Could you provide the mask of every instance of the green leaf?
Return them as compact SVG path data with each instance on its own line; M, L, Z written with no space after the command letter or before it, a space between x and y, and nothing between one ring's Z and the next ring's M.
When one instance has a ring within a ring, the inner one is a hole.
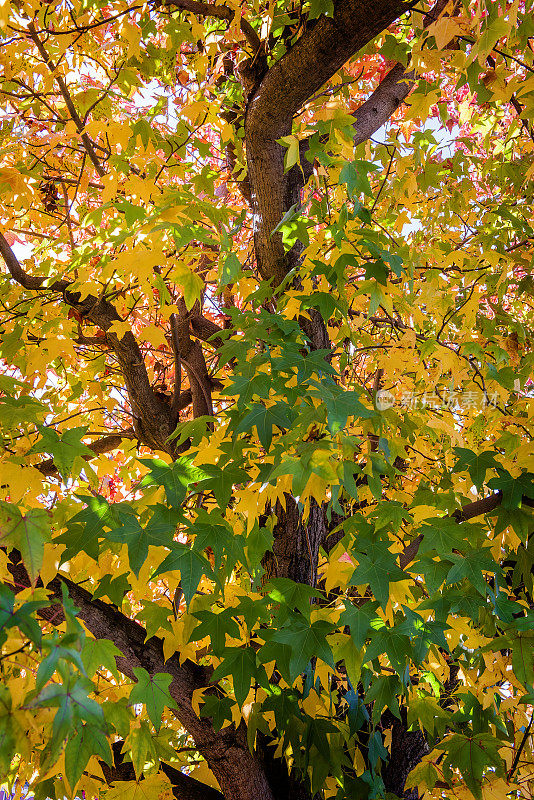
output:
M408 576L397 566L395 556L388 551L384 551L377 556L377 560L373 560L368 556L358 554L358 565L354 571L350 580L350 586L358 585L369 584L374 595L384 609L389 599L389 586L390 582L405 580Z
M460 556L453 554L449 557L451 561L455 562L448 574L446 580L448 584L456 583L465 578L472 584L483 597L486 597L488 587L485 578L483 570L493 573L500 573L500 568L493 559L486 553L479 551L475 551L464 556Z
M156 758L156 753L152 735L148 723L141 719L140 725L131 729L125 742L128 751L133 765L136 777L139 780L147 763Z
M168 605L146 600L142 600L143 609L139 611L135 618L140 620L144 623L146 630L146 638L147 640L153 636L161 629L172 631L172 627L168 617L172 614L172 610Z
M255 404L241 421L235 430L236 435L245 431L249 431L254 427L256 427L260 441L265 450L269 450L272 441L273 429L275 425L280 428L290 428L292 420L291 410L286 402L281 401L272 406L268 407L261 404Z
M89 740L81 732L69 740L65 749L65 772L67 780L72 790L75 788L92 754L92 748Z
M256 658L253 648L228 647L223 650L224 659L215 670L211 678L211 683L216 683L224 677L228 675L232 676L235 698L239 705L242 706L249 692L252 680L256 677L257 673Z
M347 191L350 197L363 193L369 197L373 196L372 190L368 178L368 173L379 169L378 165L365 161L359 160L355 160L351 162L345 162L340 173L339 182L347 185Z
M498 751L502 743L488 733L481 733L471 737L460 734L453 734L434 747L445 753L445 775L453 768L459 770L466 785L477 800L482 799L482 780L486 770L491 769L492 773L500 776L504 774L504 763Z
M98 669L102 667L112 673L118 682L119 674L116 664L116 658L124 656L112 641L104 638L98 639L86 636L81 653L81 658L89 678L92 678Z
M496 468L500 466L496 461L493 452L487 451L477 454L467 448L455 447L454 451L458 459L453 469L453 473L467 470L475 486L480 489L485 479L486 473L489 469Z
M210 638L213 652L218 655L222 652L225 647L226 635L239 639L240 633L239 628L232 616L233 609L226 609L220 613L216 613L209 611L202 611L194 612L193 616L200 621L198 626L192 631L189 641L199 641L208 635Z
M215 732L219 731L227 720L232 721L232 708L235 702L227 696L220 698L215 695L203 695L203 704L200 709L200 718L210 718Z
M212 491L220 507L224 508L228 506L233 490L234 485L241 483L248 483L250 479L249 475L246 471L231 464L217 465L201 465L202 470L206 476L203 480L199 480L195 488L199 492L208 490Z
M128 579L127 572L114 578L111 574L106 574L99 582L93 594L93 599L98 599L106 595L110 599L112 603L120 608L123 603L125 594L131 589Z
M340 624L349 626L351 636L354 642L355 646L359 649L363 647L368 637L369 632L371 629L371 619L376 618L376 613L377 603L366 602L362 607L355 607L349 600L345 600L345 609L342 613L339 620Z
M523 497L534 499L534 474L528 472L524 472L516 478L513 478L508 471L501 468L497 468L498 476L491 479L488 483L488 487L494 490L498 490L502 492L502 498L501 505L503 509L512 510L521 507Z
M324 14L329 17L334 17L334 7L333 0L310 0L310 8L308 14L308 19L315 19Z
M283 624L290 610L297 609L305 616L309 618L312 607L311 602L312 598L317 598L321 597L321 592L305 584L296 582L288 578L275 578L270 580L266 588L269 596L274 602L284 604L288 610L282 616L279 611L277 618L278 624Z
M464 525L460 525L455 519L448 517L433 519L429 520L421 527L420 533L424 536L419 550L422 552L431 551L436 551L441 557L445 554L450 554L456 549L463 549L464 537L470 528Z
M389 267L380 259L372 262L366 262L365 267L365 279L373 279L385 286L387 285L387 281L389 274Z
M65 480L70 476L76 458L82 459L86 456L90 458L94 457L94 452L80 440L86 435L88 428L87 426L67 430L60 435L52 428L38 425L37 427L42 437L28 452L28 454L39 453L46 453L51 456L61 476Z
M46 406L34 398L23 395L18 397L7 396L0 398L0 418L1 424L6 430L14 427L20 424L35 422L38 418L42 418L47 412ZM5 338L2 344L5 345Z
M369 703L373 702L372 718L375 723L380 719L384 708L388 708L394 715L400 719L400 711L398 701L398 696L401 691L401 684L396 676L382 676L373 680L373 682L365 695L365 703Z
M0 582L0 645L7 638L5 631L16 626L35 644L40 647L42 639L41 629L39 624L33 615L38 610L51 604L47 601L31 601L24 603L15 611L15 597L12 590Z
M393 668L401 678L404 673L407 661L410 658L411 646L409 637L397 627L392 627L384 626L373 633L370 644L367 647L365 653L365 662L371 661L380 655L386 654Z
M148 715L157 732L160 728L163 711L166 706L172 709L176 708L176 704L169 692L169 687L172 681L172 676L167 673L158 673L151 675L143 668L134 666L133 671L137 681L130 694L129 700L131 704L140 703L144 703L147 709Z
M162 506L157 507L145 529L140 525L137 515L133 509L125 505L121 508L119 507L115 513L119 526L104 534L105 540L127 544L130 567L137 578L141 568L148 556L148 549L150 545L171 548L174 542L174 533L177 522L181 517L174 509L170 509L170 514L164 510Z
M288 626L276 631L270 640L271 644L276 643L286 645L290 648L291 654L289 664L289 673L283 676L292 684L296 679L306 668L312 657L317 657L334 668L334 662L331 648L326 639L327 634L331 633L335 626L323 619L308 625L304 619L293 617L293 621Z
M382 735L379 731L375 731L369 739L368 746L368 750L369 760L372 767L375 768L380 758L385 763L388 757L388 752L383 744Z
M344 391L338 394L332 394L324 398L327 411L327 424L331 433L337 433L345 428L349 416L364 419L369 419L376 413L371 409L366 408L361 402L357 393L352 391Z
M96 755L100 757L110 766L113 762L113 758L109 744L102 730L86 723L76 735L69 740L65 749L65 770L67 779L73 791L78 782L91 756Z
M241 263L235 254L231 252L225 255L221 268L220 286L223 287L228 285L234 283L242 271L242 267Z
M530 631L523 633L519 633L512 638L512 664L515 677L523 684L528 691L532 691L534 686L534 633Z
M34 585L36 581L44 558L44 543L50 541L51 535L49 514L43 509L30 509L24 514L17 506L1 501L0 506L0 544L8 545L19 549L25 566Z
M151 576L151 580L155 580L156 577L163 573L178 570L180 574L181 585L187 605L189 604L197 589L202 576L213 577L213 571L207 559L200 553L184 544L175 542L173 546L172 550Z
M205 477L204 473L192 464L191 457L182 456L170 465L160 459L140 459L140 462L150 469L141 482L141 487L154 485L163 486L165 490L168 502L175 508L179 507L185 498L188 486L192 483L196 482Z
M63 564L72 557L83 551L96 560L99 554L98 539L104 537L104 527L113 527L114 523L109 504L102 496L91 496L77 495L77 498L86 504L86 508L78 513L67 522L67 531L55 538L54 542L66 544L66 548L62 555Z
M376 511L374 515L375 521L375 529L378 531L384 528L391 528L394 533L398 531L403 521L412 521L412 517L402 504L397 501L388 501L379 503Z

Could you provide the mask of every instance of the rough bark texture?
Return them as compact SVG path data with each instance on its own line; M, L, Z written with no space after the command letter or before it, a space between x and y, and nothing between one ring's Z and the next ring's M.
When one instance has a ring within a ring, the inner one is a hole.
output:
M395 794L399 797L403 797L407 800L418 800L418 789L412 789L404 793L407 776L413 768L429 750L428 744L424 735L420 730L412 731L407 730L406 720L401 721L396 719L392 727L391 753L390 758L382 774L386 790Z
M288 577L297 582L315 586L317 578L317 568L319 548L324 540L327 532L325 510L312 499L309 518L304 522L296 500L290 494L285 494L285 508L279 500L274 508L277 521L274 530L273 550L265 555L264 566L267 577Z
M321 17L314 26L305 33L281 60L270 69L252 94L246 111L245 130L248 169L254 217L254 240L258 269L265 279L273 278L277 285L287 276L288 266L280 234L270 235L295 199L295 187L290 187L288 177L284 175L284 149L276 140L291 133L292 118L303 105L345 62L402 14L410 5L403 0L382 0L373 4L373 14L369 13L368 5L358 0L335 3L334 18Z

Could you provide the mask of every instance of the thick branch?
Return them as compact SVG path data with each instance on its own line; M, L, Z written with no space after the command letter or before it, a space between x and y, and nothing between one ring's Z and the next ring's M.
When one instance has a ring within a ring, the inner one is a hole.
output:
M484 514L490 513L501 505L503 498L502 492L499 491L480 499L466 505L452 513L449 518L455 519L458 523L464 522ZM400 555L399 562L402 570L414 559L418 552L420 545L423 540L423 534L419 534L404 550ZM526 496L522 497L522 504L529 507L534 507L534 500Z
M383 79L375 90L365 102L354 113L355 123L354 146L359 145L375 134L395 112L406 98L415 84L415 71L406 69L402 64L397 63ZM423 28L427 28L438 19L451 0L437 0L434 6L425 16L423 22Z
M208 16L232 22L237 12L225 5L213 5L209 3L201 2L197 2L197 0L165 0L165 4L169 6L174 6L181 10L189 11L199 16ZM261 49L262 43L255 30L247 20L241 17L240 22L240 28L247 41L255 54Z
M334 18L320 17L312 29L308 29L284 57L269 70L249 102L245 123L248 168L255 222L255 245L258 268L264 280L273 278L278 285L286 276L290 263L285 254L280 234L270 235L292 203L298 200L299 182L284 174L284 151L277 139L290 134L293 116L312 95L326 83L344 63L410 7L408 0L381 0L373 4L372 15L363 0L338 0L335 5Z
M58 291L62 292L67 289L69 282L65 280L56 280L46 284L47 279L43 277L37 277L31 276L25 271L16 257L10 245L2 233L0 233L0 253L3 257L11 277L24 288L31 291L39 290Z
M171 411L173 418L173 422L176 426L179 420L179 403L181 390L182 374L179 337L177 328L178 322L176 314L172 314L170 318L171 336L171 341L174 358L175 373L174 376L174 387L171 402Z
M192 395L193 413L194 418L205 415L213 416L212 397L212 385L200 343L191 339L190 330L191 313L188 311L182 298L179 302L180 315L174 315L172 326L173 348L177 349L180 355L181 362L186 370Z
M363 143L378 131L396 111L409 94L414 85L415 71L407 71L402 64L398 63L393 67L366 101L353 114L355 119L354 128L354 146Z
M233 725L215 733L210 719L197 717L192 705L193 691L209 685L210 673L208 669L186 660L181 664L178 652L165 660L162 641L155 636L147 640L146 630L140 625L127 617L116 608L99 600L94 600L90 593L72 581L59 575L47 587L53 598L61 603L61 583L65 584L73 601L79 610L79 617L96 639L110 639L123 654L116 658L117 668L128 678L135 681L134 668L142 667L151 675L166 673L173 677L168 691L176 704L175 714L193 738L196 746L208 763L219 783L225 797L243 800L274 800L265 772L259 760L249 751L246 739L246 729L243 724L237 731ZM16 589L22 589L32 585L23 564L12 562L9 566ZM52 609L49 620L54 624L61 624L57 609Z
M107 341L115 353L124 378L134 417L134 427L137 437L147 446L174 454L173 447L167 440L174 429L169 405L156 395L151 386L141 350L132 333L128 331L121 338L109 330L115 321L123 322L122 318L111 303L104 298L99 298L89 295L82 300L80 293L68 291L69 281L57 280L44 287L46 278L29 276L20 264L5 237L0 234L0 251L5 261L12 278L25 288L33 291L45 288L62 293L64 301L78 311L83 318L97 326L107 333Z

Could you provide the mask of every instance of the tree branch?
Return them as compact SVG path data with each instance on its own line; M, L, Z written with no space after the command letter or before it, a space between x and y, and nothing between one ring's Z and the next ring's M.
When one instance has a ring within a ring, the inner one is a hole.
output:
M80 293L69 291L70 282L63 280L57 280L44 287L46 278L29 276L22 267L4 236L0 233L0 251L5 261L12 278L25 288L31 291L46 289L61 292L66 303L76 309L84 319L96 325L107 333L107 340L117 358L126 386L134 418L134 426L135 432L140 441L152 448L174 454L173 444L167 441L174 428L169 405L156 394L151 387L143 357L138 344L130 330L121 337L109 330L115 321L123 322L122 318L111 303L103 297L99 298L89 295L82 300Z
M61 583L65 584L72 600L79 610L78 616L96 639L110 639L123 655L116 658L117 668L128 678L135 681L134 668L142 667L151 675L166 673L173 678L168 690L176 705L175 714L189 733L220 784L224 797L238 797L242 800L274 800L262 763L248 749L244 723L237 729L232 725L215 733L209 718L198 718L192 704L194 690L209 686L211 674L209 669L193 663L188 659L181 663L179 653L172 654L166 661L163 651L163 642L157 637L147 638L146 629L123 614L116 607L94 599L90 593L66 577L58 575L46 588L55 600L62 602ZM17 551L12 551L9 570L13 577L15 591L31 586L31 581ZM42 615L54 624L61 624L62 620L56 608L43 609ZM191 795L192 800L198 800L198 796Z
M367 140L379 130L395 112L406 98L415 84L415 71L407 71L402 64L397 63L387 74L372 94L353 114L355 119L354 128L354 145L356 146Z
M190 328L191 312L188 311L182 298L179 302L180 314L175 316L173 324L172 335L175 342L174 346L179 350L181 361L187 372L192 395L193 413L194 418L205 415L213 416L213 411L211 395L212 386L201 345L197 341L193 341L190 336Z
M181 10L189 11L199 16L208 16L232 22L238 12L225 5L213 5L209 3L201 2L197 2L197 0L165 0L165 5L170 6L174 6ZM262 43L255 30L247 20L241 17L240 22L240 28L247 41L251 47L255 56L262 49Z
M352 56L408 9L411 4L406 0L381 0L373 4L373 13L369 14L369 6L361 0L336 0L333 18L322 16L301 37L285 56L268 71L249 101L245 119L245 129L248 167L255 221L255 246L258 268L263 279L273 279L277 285L285 278L291 262L285 255L281 234L270 235L290 206L299 200L300 183L290 176L292 171L284 176L284 150L277 140L291 133L292 117L312 95Z
M354 146L359 145L368 139L382 127L401 105L415 85L415 70L408 70L402 64L397 63L387 74L367 100L354 113L355 123ZM425 16L423 22L423 28L427 28L439 18L451 0L438 0Z
M50 58L44 46L40 40L33 22L29 22L28 31L30 37L37 47L39 53L55 79L59 88L70 116L75 124L85 149L99 176L103 177L105 172L96 154L93 143L88 135L84 130L84 125L75 107L65 82L58 72L57 67Z
M501 505L503 497L502 492L499 491L468 504L457 510L448 516L459 523L467 521L483 514L490 513ZM399 563L403 570L415 557L423 540L423 534L419 534L404 550L399 557ZM522 504L528 507L534 507L534 500L526 496L522 497Z
M89 449L93 451L94 456L107 453L120 447L123 439L129 439L136 438L133 429L129 429L121 432L108 435L88 445ZM58 471L53 459L47 459L34 467L42 473L45 477L56 475ZM91 456L87 455L82 458L87 461L91 460Z
M214 322L199 314L195 314L190 317L190 328L193 334L200 339L206 342L212 343L215 348L222 346L223 340L218 335L222 333L223 329Z
M14 253L8 242L2 233L0 233L0 252L5 262L11 277L24 288L31 291L42 290L64 292L68 287L70 283L66 280L55 280L50 283L46 283L48 279L41 277L30 276L23 268Z
M179 401L181 389L181 365L180 346L177 325L177 317L174 313L170 315L171 341L174 358L175 371L174 380L174 387L171 402L171 412L173 416L173 421L176 426L179 420Z

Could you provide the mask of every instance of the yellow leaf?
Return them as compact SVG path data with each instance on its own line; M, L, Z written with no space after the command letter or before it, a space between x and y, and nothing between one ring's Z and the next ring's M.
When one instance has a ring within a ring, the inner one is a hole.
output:
M335 661L344 661L347 674L353 686L357 686L360 679L361 669L363 658L363 652L356 647L351 636L340 633L336 633L328 637L328 640L332 646Z
M141 338L150 343L153 347L157 348L167 343L163 330L159 327L153 324L145 326L141 333Z
M0 0L0 28L6 28L7 26L10 14L10 4L9 0Z
M441 50L445 47L457 36L462 34L463 30L458 20L449 16L442 16L439 20L428 27L427 31L429 35L434 36L438 49Z
M203 761L191 774L197 780L220 791L220 787L212 771L208 768L207 762Z
M107 800L173 800L173 794L171 785L169 779L162 773L148 776L138 782L130 781L116 781L111 784L111 788L103 796Z
M204 289L204 282L201 277L192 270L185 264L179 263L173 272L173 277L182 289L187 309L190 310L196 301L200 299L201 294Z
M127 333L131 330L129 322L120 321L116 321L109 327L109 332L115 333L120 340L122 340L126 333Z
M299 160L299 139L294 135L289 135L276 140L281 144L285 145L287 148L284 159L284 171L286 172L292 168Z
M18 503L29 490L32 497L36 498L41 494L43 487L43 477L40 472L32 467L20 465L8 460L0 461L0 486L7 488L7 493L12 503Z

